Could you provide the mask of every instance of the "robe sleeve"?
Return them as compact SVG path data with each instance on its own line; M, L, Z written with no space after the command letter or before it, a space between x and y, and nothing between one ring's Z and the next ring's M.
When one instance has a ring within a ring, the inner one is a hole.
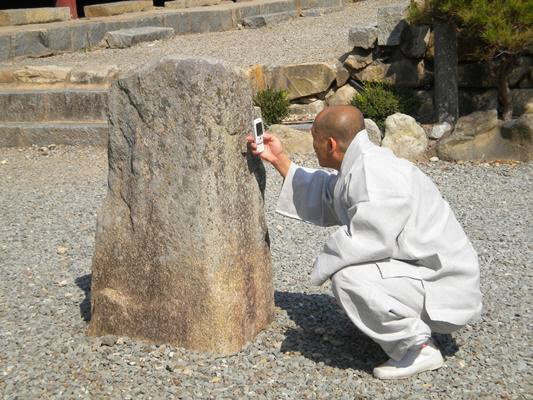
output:
M289 170L285 178L278 201L276 211L285 216L323 226L340 225L339 219L335 212L333 202L333 193L335 185L337 181L337 174L328 172L323 170L318 170L300 167L291 162Z
M311 277L312 284L320 286L336 272L345 267L365 263L374 262L392 257L398 237L404 228L411 212L409 197L400 195L390 197L370 195L368 199L349 206L347 211L350 222L336 230L325 244L323 251L315 260L314 267Z

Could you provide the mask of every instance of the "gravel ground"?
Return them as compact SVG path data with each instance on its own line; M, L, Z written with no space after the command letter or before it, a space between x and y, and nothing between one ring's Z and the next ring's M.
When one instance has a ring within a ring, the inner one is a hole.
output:
M245 66L253 64L264 64L279 65L293 63L314 62L335 60L352 49L348 44L348 32L351 27L376 21L377 9L382 6L401 3L399 0L366 0L357 3L346 5L343 10L318 17L298 18L268 27L257 29L234 30L225 32L194 34L176 36L169 40L140 44L128 49L111 49L71 53L45 58L29 59L0 63L0 65L41 65L96 66L115 64L124 71L138 67L163 56L172 55L183 55L213 57L238 66Z
M250 398L288 399L397 399L402 398L496 399L533 399L531 368L531 284L533 220L533 164L506 165L433 163L422 166L437 183L455 211L480 255L485 311L483 321L449 336L435 337L446 357L445 366L436 372L428 372L403 382L382 382L371 377L371 367L387 358L379 348L355 329L336 305L327 284L321 288L311 287L308 277L313 260L331 229L324 229L286 219L274 213L273 209L281 181L269 166L266 199L266 210L272 243L276 310L275 321L251 343L232 357L216 357L166 345L157 346L116 337L90 338L85 333L90 314L89 308L91 261L94 246L95 216L106 192L106 154L102 148L59 147L43 156L35 148L0 149L0 356L0 397L7 399L68 398L164 398L227 399ZM314 158L310 157L299 160L305 165L315 166Z

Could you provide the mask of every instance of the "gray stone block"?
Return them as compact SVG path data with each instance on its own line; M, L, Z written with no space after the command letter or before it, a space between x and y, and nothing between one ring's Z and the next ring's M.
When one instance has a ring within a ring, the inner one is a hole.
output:
M107 27L105 22L98 22L90 25L87 34L87 43L89 48L95 47L104 39L105 35L108 31Z
M249 4L251 5L246 4L246 5L239 6L236 10L237 10L237 14L238 20L242 21L245 18L260 15L261 11L261 9L260 5L256 4Z
M321 8L335 7L339 7L343 5L342 0L300 0L300 6L302 9Z
M174 35L174 31L172 28L160 27L139 27L137 28L120 30L108 32L105 37L107 44L111 48L126 48L142 42L146 42L158 40L167 39Z
M49 49L55 52L60 52L65 51L74 50L72 44L72 26L59 26L57 27L49 28L47 33L48 45Z
M406 11L408 4L406 3L400 5L388 6L378 9L377 18L378 40L378 45L389 46L399 45L401 41L401 35L404 28L409 24L405 21Z
M91 29L91 24L73 24L71 27L71 42L72 50L76 51L77 50L88 48L90 47L89 37L89 33Z
M189 13L191 26L190 31L194 33L205 32L217 32L230 30L236 26L236 21L234 21L232 10L228 9L224 10L210 10L186 11Z
M349 43L351 46L369 49L373 47L377 39L378 30L376 26L358 26L350 29L349 32Z
M155 15L144 17L137 19L135 19L135 23L136 27L163 27L164 25L164 15L160 14L159 15Z
M7 34L9 35L1 35L0 38L0 61L4 61L10 59L12 56L12 54L11 35Z
M513 89L511 91L513 110L513 114L517 116L521 115L524 113L526 105L529 102L533 99L533 89Z
M41 92L27 91L2 91L0 94L0 121L9 122L42 121L46 119L46 97Z
M53 121L76 120L105 120L108 103L108 94L107 90L54 90L48 91L46 107L46 120Z
M42 56L51 54L52 52L47 46L48 39L46 30L36 30L32 31L21 31L13 34L14 46L14 57L27 56Z
M51 144L72 145L84 145L107 146L109 127L106 120L99 122L81 123L77 122L55 123L0 123L0 147L17 147L34 145L41 146L46 146Z
M294 2L290 0L283 0L281 1L271 1L265 2L260 4L260 15L266 15L287 12L297 12L296 7Z
M265 15L261 15L252 17L245 18L243 21L244 26L249 28L254 29L269 25L274 25L278 23L286 21L297 16L295 11L291 12L285 12Z
M0 92L0 121L9 122L28 122L51 121L80 120L102 120L106 118L107 102L107 90L84 90L62 89L50 89L44 90L4 91Z
M183 12L178 12L164 13L164 26L167 27L173 28L176 34L188 33L191 32L191 23L190 14L187 12Z

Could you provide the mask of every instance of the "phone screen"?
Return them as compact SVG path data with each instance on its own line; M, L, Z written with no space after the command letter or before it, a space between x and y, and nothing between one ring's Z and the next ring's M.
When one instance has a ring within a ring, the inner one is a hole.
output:
M257 137L259 137L263 135L263 124L260 122L256 124L256 127Z

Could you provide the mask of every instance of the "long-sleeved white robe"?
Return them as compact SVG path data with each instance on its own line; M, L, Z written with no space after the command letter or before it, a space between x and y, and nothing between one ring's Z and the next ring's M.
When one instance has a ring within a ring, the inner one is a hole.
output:
M335 173L299 167L292 163L284 182L278 202L277 211L283 215L323 226L341 225L326 242L323 250L316 259L311 277L313 284L321 285L338 271L348 266L375 263L384 278L403 276L422 280L425 290L425 309L431 320L448 322L457 325L462 325L479 319L482 307L479 283L479 268L477 255L449 206L431 180L409 161L397 157L388 149L374 145L364 130L356 135L345 155L339 172Z

